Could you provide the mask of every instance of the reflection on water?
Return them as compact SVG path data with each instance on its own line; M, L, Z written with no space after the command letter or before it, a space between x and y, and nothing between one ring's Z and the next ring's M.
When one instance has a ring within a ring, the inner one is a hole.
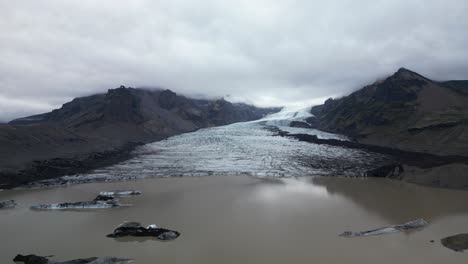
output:
M325 187L316 185L308 178L300 177L302 178L291 178L269 179L265 180L257 189L258 196L262 199L268 200L273 202L281 198L285 195L296 194L300 194L312 196L316 198L325 198L329 195L327 190ZM270 184L265 184L268 182Z
M137 242L141 243L151 241L149 242L160 243L169 243L173 241L170 241L160 240L155 237L132 237L128 236L126 237L122 237L112 238L117 242Z
M468 217L468 192L435 189L377 179L313 178L261 179L243 176L233 177L214 177L198 177L151 179L123 182L86 184L60 188L33 190L17 190L0 192L0 200L15 199L19 205L15 210L0 211L0 232L7 241L0 248L0 263L10 263L13 256L19 253L33 253L41 255L55 255L57 260L106 255L135 258L138 263L347 263L466 263L466 254L458 254L441 246L438 240L445 236L466 232ZM46 212L28 210L28 204L89 200L102 190L131 189L144 191L141 196L121 198L123 202L134 206L82 212ZM105 237L117 226L124 221L137 221L145 224L152 224L180 231L181 235L178 239L167 243L151 240L116 240ZM428 219L431 225L419 232L351 239L341 238L337 235L346 230L363 230L407 222L420 217Z
M320 177L310 179L315 186L319 186L325 188L330 195L337 195L353 202L370 212L377 214L388 221L393 223L397 223L415 218L423 218L430 221L436 220L448 215L454 215L468 212L468 203L464 202L468 195L468 191L462 191L431 188L389 180L363 179L339 179Z

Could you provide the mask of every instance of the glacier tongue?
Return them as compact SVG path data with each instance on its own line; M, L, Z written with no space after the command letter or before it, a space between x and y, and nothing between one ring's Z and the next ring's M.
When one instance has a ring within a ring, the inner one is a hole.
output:
M310 113L311 107L306 108L302 108L298 109L290 108L284 108L280 112L269 115L259 120L255 121L250 121L256 123L261 122L266 125L275 126L289 126L293 121L306 122L307 118L315 117Z
M237 175L248 175L262 177L292 177L328 175L333 176L361 176L366 171L375 167L376 163L387 161L388 157L366 151L326 145L319 145L298 141L294 139L276 136L270 129L274 124L282 130L294 133L305 133L318 136L318 138L348 140L343 136L327 133L315 129L295 128L278 125L285 122L307 118L310 114L306 108L300 111L280 113L268 116L258 121L244 122L224 126L201 129L197 131L172 137L165 140L152 143L143 146L134 151L135 157L124 162L85 174L66 176L56 180L37 182L36 186L43 184L52 185L56 182L77 183L136 179L140 178L182 176Z

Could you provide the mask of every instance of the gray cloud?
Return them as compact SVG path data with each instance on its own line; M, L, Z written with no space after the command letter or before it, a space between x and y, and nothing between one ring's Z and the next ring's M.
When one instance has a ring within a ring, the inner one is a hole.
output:
M58 106L74 97L100 92L119 85L165 87L187 95L225 96L254 103L261 106L309 103L317 103L319 98L341 95L388 74L403 66L435 79L468 79L468 20L465 16L468 12L468 3L464 0L379 0L343 0L321 1L294 0L274 1L268 0L204 1L188 0L154 1L82 0L78 1L46 0L28 1L2 1L0 12L0 120L46 111Z

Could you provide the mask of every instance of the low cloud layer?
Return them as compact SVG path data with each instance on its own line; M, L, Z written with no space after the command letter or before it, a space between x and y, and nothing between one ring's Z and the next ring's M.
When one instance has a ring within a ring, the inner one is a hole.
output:
M253 103L262 106L316 103L326 97L342 95L395 71L400 67L406 67L434 79L468 79L468 18L468 2L464 0L379 0L337 0L325 1L285 0L281 1L263 0L250 1L182 0L161 1L95 0L40 0L30 1L3 1L0 5L0 120L4 121L21 116L50 110L75 97L101 92L122 84L134 87L164 87L186 95L218 97L224 96Z

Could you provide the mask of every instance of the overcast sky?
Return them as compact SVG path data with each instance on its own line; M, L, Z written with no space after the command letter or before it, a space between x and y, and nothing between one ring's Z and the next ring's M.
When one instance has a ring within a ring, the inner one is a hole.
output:
M468 0L329 0L325 1L295 0L274 1L270 0L192 0L143 1L131 0L55 0L0 0L0 120L4 121L16 117L48 111L76 97L105 91L120 85L162 87L187 95L229 96L234 100L242 100L262 106L318 103L326 97L342 95L394 72L400 67L406 67L434 79L468 79Z

